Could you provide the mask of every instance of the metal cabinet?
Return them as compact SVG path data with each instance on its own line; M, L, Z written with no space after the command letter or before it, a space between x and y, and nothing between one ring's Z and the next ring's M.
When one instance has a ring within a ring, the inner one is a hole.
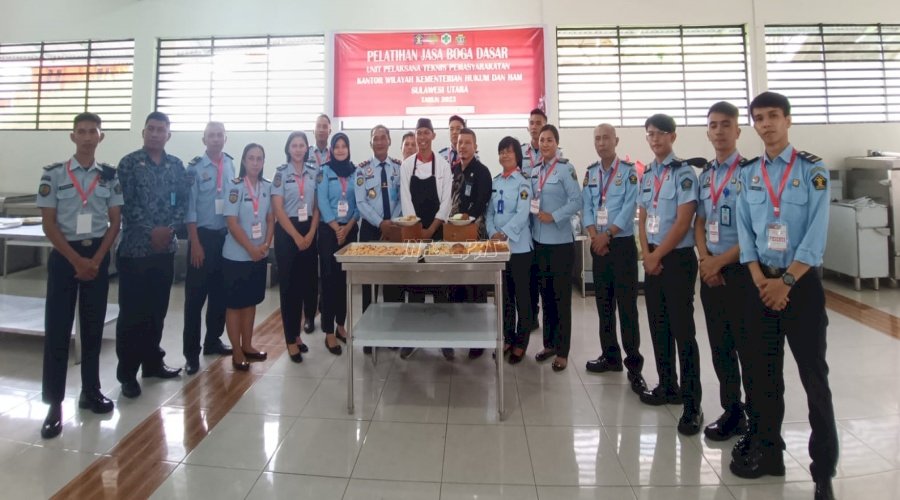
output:
M854 278L855 290L861 290L861 279L873 279L873 287L878 290L878 279L889 277L888 238L890 231L888 227L888 210L884 205L874 204L857 206L848 202L833 202L830 206L828 237L824 258L825 268Z

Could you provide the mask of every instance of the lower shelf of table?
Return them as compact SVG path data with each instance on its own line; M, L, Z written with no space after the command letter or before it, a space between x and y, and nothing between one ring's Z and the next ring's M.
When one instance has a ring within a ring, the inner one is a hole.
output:
M453 348L492 348L497 346L497 310L493 304L420 304L378 303L370 306L351 332L354 344L360 346L384 347Z

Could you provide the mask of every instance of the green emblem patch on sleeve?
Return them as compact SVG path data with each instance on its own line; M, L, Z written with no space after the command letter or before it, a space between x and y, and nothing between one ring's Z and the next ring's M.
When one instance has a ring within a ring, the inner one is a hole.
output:
M520 198L523 200L527 200L528 198L528 192L526 189L522 189L520 193Z
M637 184L637 179L638 181L636 174L632 173L629 177L629 182L632 184Z
M683 191L687 191L691 189L693 184L693 183L692 179L688 178L686 178L681 181L681 187Z
M812 178L812 182L815 190L819 191L827 189L827 180L822 174L818 174Z

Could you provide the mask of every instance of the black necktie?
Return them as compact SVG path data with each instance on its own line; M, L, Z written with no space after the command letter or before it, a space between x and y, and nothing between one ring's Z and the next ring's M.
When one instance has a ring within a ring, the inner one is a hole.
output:
M386 173L385 162L381 162L379 166L381 167L381 189L383 208L383 219L386 220L391 218L390 202L389 198L388 189L387 175Z

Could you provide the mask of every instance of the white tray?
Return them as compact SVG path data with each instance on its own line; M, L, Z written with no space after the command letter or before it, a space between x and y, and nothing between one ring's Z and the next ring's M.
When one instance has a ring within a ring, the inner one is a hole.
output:
M367 242L363 243L353 242L335 253L335 257L338 262L359 263L364 263L371 262L375 263L382 262L390 263L403 262L414 263L419 261L426 246L424 243ZM403 255L346 255L349 250L363 245L370 246L386 246L403 247L407 252Z
M426 250L424 254L424 261L428 263L442 263L465 262L507 262L510 258L510 251L500 252L470 253L464 254L437 254L429 255ZM450 242L442 242L437 245L446 245ZM468 242L459 242L466 246Z

